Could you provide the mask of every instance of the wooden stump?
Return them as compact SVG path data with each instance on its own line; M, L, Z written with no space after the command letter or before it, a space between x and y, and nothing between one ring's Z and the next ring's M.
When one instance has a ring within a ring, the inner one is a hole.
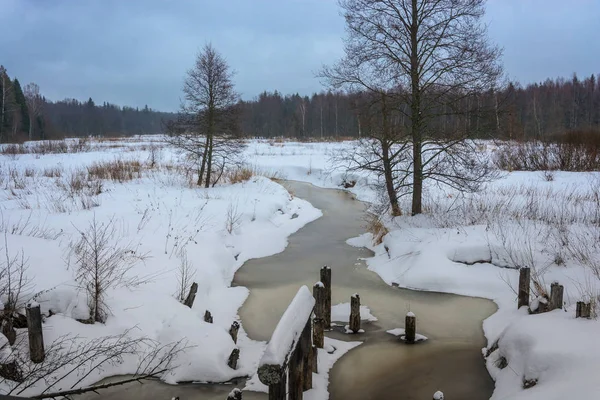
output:
M303 389L304 391L308 390L312 388L312 377L313 353L312 349L311 326L311 319L309 318L302 333L299 344L301 348L303 359Z
M551 284L550 304L550 310L558 309L562 309L563 305L563 297L564 287L557 282L555 282Z
M524 267L519 270L519 277L518 300L518 307L519 309L524 306L529 306L530 286L530 268Z
M324 346L324 319L320 318L315 318L313 321L313 344L318 348L323 348Z
M204 321L208 323L213 323L213 319L212 315L209 310L206 310L205 313L204 317Z
M26 310L28 325L28 332L30 356L31 361L35 363L41 363L45 358L44 344L43 339L42 320L40 308L39 304L32 305L28 303Z
M6 317L2 320L1 327L1 333L5 335L8 340L8 341L11 346L15 343L16 339L16 330L15 330L12 322L12 318L9 316L4 316Z
M4 364L0 364L0 377L13 381L18 382L23 382L23 377L22 372L17 362L13 360Z
M317 282L313 287L313 296L315 299L314 313L315 315L313 326L313 341L315 345L319 348L323 348L324 344L325 315L326 313L326 288L322 282Z
M318 373L318 348L315 344L313 347L312 345L312 354L313 352L312 359L312 372L314 373Z
M236 349L233 349L229 357L228 362L228 366L232 369L237 369L237 363L239 359L239 356L240 352L238 348L234 348Z
M405 321L405 342L409 344L411 344L415 343L416 333L416 317L414 313L410 312L406 314Z
M588 318L588 320L591 316L591 303L587 303L583 302L579 301L581 302L577 302L576 307L576 318Z
M187 307L192 308L196 295L198 287L198 284L194 281L191 286L188 294L184 302L184 305L189 306Z
M240 389L236 388L229 393L227 400L242 400L242 392Z
M360 313L360 298L357 293L351 296L351 307L349 321L349 329L354 333L359 333L361 324Z
M325 321L324 329L330 330L331 324L331 283L331 270L328 266L324 266L320 271L320 280L323 284L325 288L325 312L323 317Z
M289 400L302 400L304 388L303 384L304 368L304 360L301 343L298 343L290 357L288 369L289 376L288 395Z
M283 373L280 378L278 382L270 385L269 386L268 400L286 400L287 394L287 374Z
M238 322L236 321L234 321L231 326L229 332L230 336L231 336L233 341L237 344L238 331L239 331L240 326Z
M444 395L441 391L437 391L433 396L433 400L444 400Z

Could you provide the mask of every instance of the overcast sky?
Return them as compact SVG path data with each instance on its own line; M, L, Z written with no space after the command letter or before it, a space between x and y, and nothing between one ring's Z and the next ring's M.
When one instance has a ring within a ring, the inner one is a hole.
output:
M17 76L22 83L37 82L45 96L54 100L69 98L86 99L91 96L98 104L105 101L122 105L142 106L146 104L158 110L174 110L178 107L184 72L192 65L198 49L209 41L224 55L236 73L235 83L243 98L250 99L264 90L277 90L285 94L291 93L310 94L323 88L313 74L324 64L331 63L341 56L344 25L335 0L0 0L0 63L6 67L11 77ZM524 83L543 80L547 77L570 76L575 72L581 77L600 72L600 0L488 0L487 17L491 39L504 48L503 62L508 76Z

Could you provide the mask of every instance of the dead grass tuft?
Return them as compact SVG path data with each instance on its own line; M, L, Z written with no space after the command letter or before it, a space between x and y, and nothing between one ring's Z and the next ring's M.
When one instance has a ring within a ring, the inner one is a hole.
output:
M390 232L381 221L379 217L373 214L369 214L367 218L367 222L366 229L369 232L373 235L373 245L378 245L382 243L384 236Z
M115 159L117 160L98 162L94 163L87 168L88 173L91 178L110 180L117 181L120 183L141 178L143 166L138 160L127 160Z

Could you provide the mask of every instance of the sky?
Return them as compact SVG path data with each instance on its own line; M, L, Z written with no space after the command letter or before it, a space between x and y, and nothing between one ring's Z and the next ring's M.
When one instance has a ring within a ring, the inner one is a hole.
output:
M186 70L192 67L196 54L209 41L226 59L235 72L235 84L243 99L251 99L265 90L309 95L324 88L314 74L325 64L331 64L343 55L344 21L334 0L0 0L0 63L6 67L10 76L19 78L22 85L34 81L46 97L53 100L72 98L83 100L92 97L96 103L109 103L142 107L146 104L153 109L175 111L180 103L182 85ZM486 18L490 39L504 49L503 63L508 77L525 84L561 76L569 77L576 73L581 77L600 73L600 0L488 0Z

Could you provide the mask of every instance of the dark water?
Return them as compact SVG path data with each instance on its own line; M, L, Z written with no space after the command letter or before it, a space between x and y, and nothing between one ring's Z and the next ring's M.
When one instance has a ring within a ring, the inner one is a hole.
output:
M371 256L370 250L350 247L345 240L365 232L365 205L343 191L323 189L304 183L287 181L283 184L296 196L306 200L323 211L323 217L307 225L289 238L289 244L285 251L275 256L247 261L234 277L234 284L249 287L250 295L239 312L244 327L251 339L268 340L285 309L301 285L312 286L319 278L319 268L324 265L332 267L332 304L350 301L352 293L360 293L361 304L369 306L379 322L364 324L365 334L352 335L330 332L328 336L342 340L357 340L365 342L341 358L330 372L330 398L343 400L392 399L430 399L437 390L443 391L447 399L474 400L490 399L493 389L493 382L486 371L480 349L486 345L482 329L482 321L496 310L495 304L487 300L446 294L406 290L389 287L358 258ZM170 399L174 395L182 399L225 399L233 385L204 385L170 386L156 381L107 390L88 398L114 399L125 398ZM404 326L404 318L409 309L417 315L417 331L429 337L426 343L409 346L400 343L384 331ZM244 392L244 399L267 399L265 394Z

